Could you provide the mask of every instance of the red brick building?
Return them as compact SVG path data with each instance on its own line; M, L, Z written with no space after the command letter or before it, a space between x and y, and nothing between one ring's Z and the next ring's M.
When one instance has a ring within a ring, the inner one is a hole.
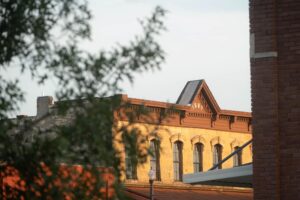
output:
M250 22L251 44L251 65L252 99L253 129L253 138L254 164L253 168L254 200L296 199L300 199L300 100L300 0L250 0Z

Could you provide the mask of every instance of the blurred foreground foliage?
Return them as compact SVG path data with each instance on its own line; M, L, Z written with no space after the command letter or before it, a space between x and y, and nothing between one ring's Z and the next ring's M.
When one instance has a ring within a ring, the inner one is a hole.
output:
M123 199L122 186L119 180L121 173L124 169L120 166L122 151L114 149L114 143L122 143L123 139L136 142L127 142L126 146L134 163L144 162L149 152L147 148L146 141L140 130L134 128L129 131L128 127L134 124L130 119L127 124L120 127L115 121L114 111L127 106L118 95L107 97L122 91L120 85L124 81L134 82L134 76L145 71L159 69L164 60L164 53L156 38L165 28L163 21L166 11L160 7L156 7L152 15L141 22L143 33L134 37L127 45L118 45L114 48L109 50L100 50L95 54L83 50L78 44L85 40L91 40L91 28L89 23L92 15L85 0L2 0L0 4L0 134L0 162L1 194L3 199ZM19 68L21 74L29 72L38 84L43 84L50 79L56 80L59 86L56 92L56 97L58 101L48 114L40 117L25 118L21 120L8 118L19 109L19 104L25 101L25 96L17 79L13 80L7 78L1 74L11 67ZM122 137L116 138L117 133L121 133ZM155 130L149 130L151 134L155 134ZM127 118L132 119L132 115Z

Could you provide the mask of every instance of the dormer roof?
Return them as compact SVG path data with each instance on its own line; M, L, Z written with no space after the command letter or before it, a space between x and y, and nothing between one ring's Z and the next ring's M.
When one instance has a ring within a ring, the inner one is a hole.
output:
M205 81L206 80L200 79L202 80L198 80L188 81L185 86L176 102L176 104L182 105L191 106L196 109L198 108L202 111L205 111L215 113L219 113L221 109L220 108Z

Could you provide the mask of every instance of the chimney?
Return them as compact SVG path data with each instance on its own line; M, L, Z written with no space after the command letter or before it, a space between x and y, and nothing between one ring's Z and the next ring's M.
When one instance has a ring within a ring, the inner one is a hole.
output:
M37 98L37 116L38 118L43 116L49 112L49 108L52 104L53 106L53 97L49 96L42 96Z

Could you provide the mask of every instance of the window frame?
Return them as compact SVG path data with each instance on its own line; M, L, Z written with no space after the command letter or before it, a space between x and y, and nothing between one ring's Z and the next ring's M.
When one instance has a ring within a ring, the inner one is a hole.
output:
M233 158L233 167L237 167L242 165L242 151L240 151L234 155ZM235 151L239 148L240 148L239 146L235 146L233 149L233 151Z
M133 158L129 157L131 156L129 155L127 150L125 150L125 172L126 180L137 180L137 166L138 165L134 164Z
M175 141L173 145L173 167L174 177L174 181L182 181L183 173L183 142L179 141Z
M200 172L204 171L203 170L203 151L204 145L201 143L199 142L194 144L193 155L193 163L194 171L195 173Z
M150 140L150 150L153 154L154 155L150 155L150 168L155 171L155 179L156 181L160 181L161 179L160 162L160 144L159 140L155 139L151 139L153 140Z
M218 143L217 145L216 143L213 147L213 166L214 166L219 163L222 159L223 146L222 145ZM223 164L219 165L216 169L222 169L222 165Z

